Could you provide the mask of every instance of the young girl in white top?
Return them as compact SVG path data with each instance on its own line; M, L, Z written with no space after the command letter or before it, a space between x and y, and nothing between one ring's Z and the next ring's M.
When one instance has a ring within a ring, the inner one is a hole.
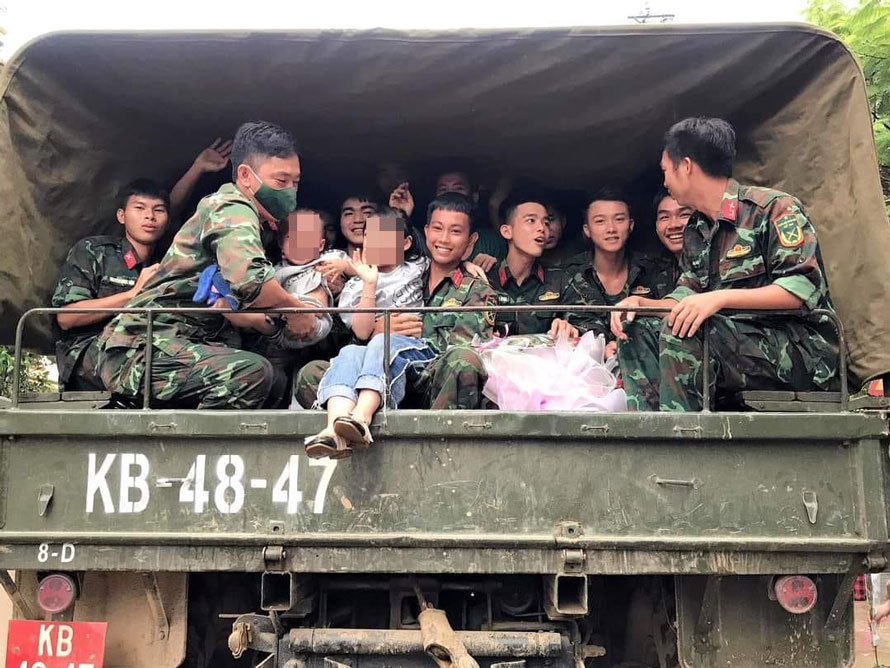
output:
M377 410L384 401L395 408L403 400L406 390L406 375L422 370L436 355L423 339L395 334L390 334L390 386L385 385L383 315L379 313L341 313L342 319L360 341L367 341L367 345L348 345L341 350L322 379L318 392L318 405L327 407L328 425L322 432L306 439L306 454L313 458L349 456L353 447L368 447L372 440L368 426ZM415 308L423 305L423 277L429 260L422 257L407 230L406 220L400 211L383 206L378 214L367 218L363 250L355 252L352 262L356 275L344 287L338 303L338 308Z

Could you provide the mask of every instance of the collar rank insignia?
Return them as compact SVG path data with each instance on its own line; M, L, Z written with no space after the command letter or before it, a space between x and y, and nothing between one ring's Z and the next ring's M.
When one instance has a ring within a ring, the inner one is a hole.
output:
M131 249L124 254L124 261L128 269L132 270L138 263L138 259L134 251Z
M726 257L728 259L732 259L744 257L750 254L752 249L751 245L737 243L727 252Z

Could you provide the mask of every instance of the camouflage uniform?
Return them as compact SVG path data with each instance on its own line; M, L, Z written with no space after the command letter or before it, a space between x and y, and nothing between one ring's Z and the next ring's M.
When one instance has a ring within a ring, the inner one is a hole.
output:
M96 236L83 239L72 247L62 268L52 299L52 307L60 307L88 300L98 299L125 292L133 287L144 265L126 237ZM60 382L66 390L105 390L96 370L98 351L96 342L106 323L114 315L110 312L105 321L62 331L56 343L56 351Z
M539 305L546 306L578 303L574 292L568 288L566 275L560 268L554 267L545 269L543 265L537 262L533 265L531 273L520 286L512 276L506 260L491 268L488 274L489 283L496 289L499 306L526 305ZM557 310L542 310L537 312L515 313L498 313L496 327L500 334L539 334L549 332L554 318L565 318L565 312Z
M274 269L265 255L261 240L261 225L255 205L232 184L226 184L215 194L202 199L195 214L176 235L156 274L130 303L129 307L165 307L194 306L191 300L203 268L216 263L241 308L249 307L258 296L263 285L274 278ZM269 393L272 376L272 365L260 355L236 349L240 344L240 335L218 311L208 307L206 315L158 314L154 316L152 398L207 408L252 408L261 406ZM135 397L142 393L145 362L143 348L146 342L147 317L142 314L120 314L106 327L99 340L99 373L107 388L118 396Z
M410 380L415 398L422 399L422 406L434 409L478 409L482 396L482 389L487 378L482 360L474 348L469 345L475 337L485 340L492 336L494 323L493 314L481 312L445 313L424 313L422 337L439 355L416 377ZM496 301L495 293L485 282L470 276L458 269L439 283L433 292L429 293L429 268L423 276L425 306L454 307L494 305ZM294 396L303 407L314 406L318 386L330 363L326 361L316 361L306 365L299 371Z
M815 231L797 198L766 188L743 186L730 179L716 226L697 211L686 226L680 279L670 298L678 301L687 296L712 290L758 288L775 283L801 299L805 311L831 308ZM752 315L716 315L709 319L712 398L716 387L729 392L747 389L831 389L836 382L838 343L831 323L765 313ZM702 409L703 328L693 337L681 339L672 335L664 320L659 338L656 328L630 324L627 329L629 340L620 344L619 358L631 407L679 411Z
M569 299L575 303L594 306L613 305L631 295L655 299L661 299L667 296L675 287L674 263L666 258L630 252L628 259L628 279L620 293L613 295L608 294L594 268L592 251L588 250L565 261L562 266L567 278L570 295ZM589 331L604 335L607 341L614 340L610 327L610 314L581 313L575 314L569 313L568 320L583 333Z

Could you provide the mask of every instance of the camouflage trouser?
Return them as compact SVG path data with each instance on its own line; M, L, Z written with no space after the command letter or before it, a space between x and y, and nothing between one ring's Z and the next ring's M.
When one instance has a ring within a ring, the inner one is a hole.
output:
M630 339L619 343L619 360L630 410L697 411L702 409L703 328L690 338L681 339L670 333L666 319L639 317L625 328ZM722 392L735 392L745 390L816 390L796 345L784 328L759 321L736 319L715 315L710 318L710 395L713 401L717 387Z
M153 352L151 389L153 400L210 409L246 409L262 407L272 386L273 372L270 362L257 354L218 345L199 344L182 339L168 342L168 353L155 347ZM145 360L141 349L114 348L99 352L99 373L107 389L114 394L128 398L142 397Z
M101 391L106 390L97 372L98 354L97 338L94 338L83 352L77 362L71 370L69 377L63 382L63 390L68 391Z
M455 346L440 355L426 367L418 377L409 378L410 385L409 398L404 405L436 409L478 409L482 398L482 389L487 377L481 358L473 348L468 346ZM306 408L312 407L316 401L318 387L325 372L330 365L329 361L314 361L303 366L297 374L294 395L300 405Z

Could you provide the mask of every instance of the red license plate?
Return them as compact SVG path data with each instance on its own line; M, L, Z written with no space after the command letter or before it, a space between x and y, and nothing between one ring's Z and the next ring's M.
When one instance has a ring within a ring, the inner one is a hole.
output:
M106 622L53 622L10 620L8 628L6 660L6 668L102 668L104 657L106 630Z

